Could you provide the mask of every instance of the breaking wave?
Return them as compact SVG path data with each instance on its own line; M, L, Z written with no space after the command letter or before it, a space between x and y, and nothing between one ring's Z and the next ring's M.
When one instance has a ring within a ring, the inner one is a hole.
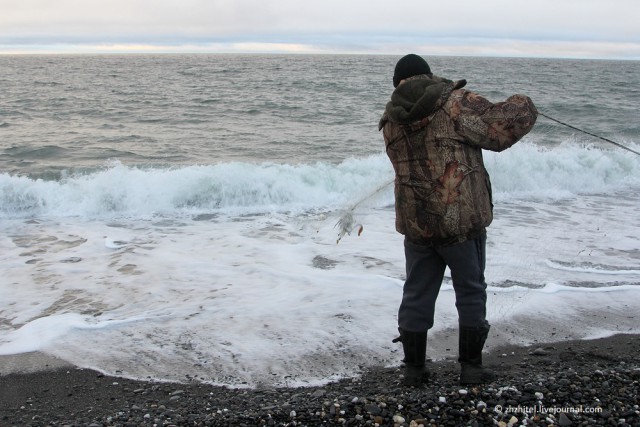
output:
M198 165L175 167L151 167L129 166L114 160L98 171L70 174L58 180L52 181L0 173L0 217L57 216L83 216L87 217L165 215L217 212L241 214L274 211L283 212L341 208L354 203L393 179L393 169L383 153L363 158L352 158L337 164L326 162L299 164L228 162L211 165ZM524 142L502 153L485 152L485 162L492 178L494 197L498 200L513 200L533 198L553 199L574 197L580 194L595 194L640 187L640 162L630 153L568 143L548 150L530 142ZM393 190L390 184L373 202L374 207L386 207L393 204Z

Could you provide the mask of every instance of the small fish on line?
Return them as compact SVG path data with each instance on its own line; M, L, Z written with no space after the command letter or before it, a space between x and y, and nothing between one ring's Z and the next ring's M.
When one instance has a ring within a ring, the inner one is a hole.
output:
M349 209L345 210L334 227L334 228L338 227L340 229L336 243L338 244L345 234L351 235L351 233L357 230L357 235L360 236L363 231L363 225L355 221L353 213L362 203L377 195L394 182L394 179L387 181L380 185L373 191L367 194L361 199L350 207Z
M340 217L334 228L338 227L339 229L338 237L336 243L337 245L345 235L351 235L351 233L357 230L357 235L360 236L363 231L363 225L359 223L355 223L355 219L351 211L348 211Z

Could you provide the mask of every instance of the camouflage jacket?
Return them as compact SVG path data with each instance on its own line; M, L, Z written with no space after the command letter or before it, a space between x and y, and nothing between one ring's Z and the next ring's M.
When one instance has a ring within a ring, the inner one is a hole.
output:
M386 151L395 169L396 230L412 242L425 245L448 245L458 243L481 234L493 220L491 183L483 162L482 149L501 151L513 145L531 130L537 118L537 111L530 98L522 95L511 96L506 101L494 104L474 93L463 89L467 81L454 82L431 75L420 75L405 80L394 91L379 124L384 136Z

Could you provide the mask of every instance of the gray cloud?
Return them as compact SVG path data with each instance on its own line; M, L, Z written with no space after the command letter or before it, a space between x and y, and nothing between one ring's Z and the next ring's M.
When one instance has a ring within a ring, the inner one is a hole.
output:
M614 46L631 43L633 51L640 42L640 30L635 20L640 14L640 3L636 0L540 0L527 2L518 0L460 0L454 3L407 0L392 6L388 1L366 0L347 1L329 0L306 2L294 0L157 0L0 0L0 52L36 45L44 49L49 45L75 45L86 46L122 44L156 46L189 46L200 49L209 47L232 46L241 43L308 46L309 50L390 50L429 45L459 47L464 55L464 46L478 47L480 42L497 44L501 41L513 41L522 46L535 42L580 44L583 51L590 42ZM456 39L454 44L445 41Z

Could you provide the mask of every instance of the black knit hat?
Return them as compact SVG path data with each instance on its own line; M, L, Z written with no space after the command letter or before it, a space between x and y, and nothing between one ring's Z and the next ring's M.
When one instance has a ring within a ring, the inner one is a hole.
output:
M424 74L431 74L430 68L427 62L420 56L413 54L408 54L400 59L396 64L393 79L393 84L396 88L402 80L414 76Z

